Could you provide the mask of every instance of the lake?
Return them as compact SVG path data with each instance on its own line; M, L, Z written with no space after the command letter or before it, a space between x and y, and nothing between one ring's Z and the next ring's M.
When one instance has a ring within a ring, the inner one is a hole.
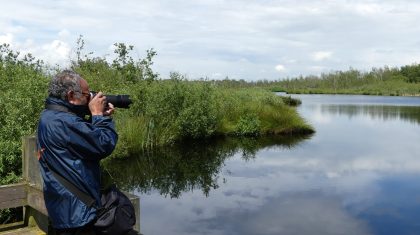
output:
M302 100L302 105L297 108L300 114L315 127L316 133L311 136L288 138L282 137L234 139L230 138L198 142L142 153L139 157L131 159L128 167L126 161L114 164L106 170L110 176L124 188L141 196L141 232L146 235L169 234L173 235L190 234L222 235L323 234L420 234L420 97L347 96L343 95L291 95Z

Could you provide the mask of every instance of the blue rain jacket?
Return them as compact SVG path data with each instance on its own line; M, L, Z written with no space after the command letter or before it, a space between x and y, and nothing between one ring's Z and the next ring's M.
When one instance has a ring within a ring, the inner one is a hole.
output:
M79 116L72 113L47 109L42 112L38 126L37 137L40 168L44 183L43 189L45 202L53 227L58 229L79 227L85 225L93 220L96 215L96 209L87 206L61 184L51 173L46 165L45 160L57 172L72 183L81 190L96 199L97 205L100 206L100 160L111 154L117 142L118 137L112 119L108 117L98 116L93 116L90 123ZM48 97L45 104L55 104L64 106L77 113L80 106L73 105L65 101L56 98Z

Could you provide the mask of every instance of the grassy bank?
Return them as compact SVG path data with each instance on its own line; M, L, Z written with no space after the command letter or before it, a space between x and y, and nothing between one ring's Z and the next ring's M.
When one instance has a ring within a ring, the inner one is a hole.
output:
M289 135L294 134L312 133L313 129L298 115L295 108L285 104L284 99L271 93L259 88L234 89L228 88L223 88L208 82L195 82L187 81L178 74L172 74L170 80L158 80L148 83L139 83L130 91L135 100L133 107L125 112L120 112L116 118L118 130L121 136L120 143L115 155L119 156L130 155L143 149L156 147L173 143L187 139L197 139L215 136L257 136L273 134Z

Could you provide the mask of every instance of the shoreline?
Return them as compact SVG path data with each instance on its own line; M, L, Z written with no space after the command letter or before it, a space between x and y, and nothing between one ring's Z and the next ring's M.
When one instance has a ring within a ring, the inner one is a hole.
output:
M278 91L272 90L272 92L286 92L284 93L288 95L293 94L314 94L339 95L357 95L376 96L390 96L399 97L397 96L404 97L420 97L420 93L412 94L404 93L406 94L384 93L373 93L363 92L359 93L355 92L326 92L306 91L292 91L290 92L282 90L283 91Z

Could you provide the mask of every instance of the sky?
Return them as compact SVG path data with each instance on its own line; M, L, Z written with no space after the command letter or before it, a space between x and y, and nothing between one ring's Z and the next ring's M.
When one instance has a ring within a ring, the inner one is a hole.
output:
M23 54L30 53L52 65L57 64L64 68L69 66L70 60L75 58L76 41L81 34L85 42L85 52L112 60L114 43L123 43L134 46L133 57L137 59L144 58L148 49L153 48L157 53L152 68L163 78L169 77L170 72L178 72L192 79L204 78L213 79L231 78L252 81L265 79L276 80L299 76L314 75L352 68L368 72L373 67L397 67L420 62L420 26L417 19L420 12L420 2L405 0L338 0L334 1L324 0L164 0L88 0L49 0L37 1L21 0L2 2L0 18L0 43L6 43Z

